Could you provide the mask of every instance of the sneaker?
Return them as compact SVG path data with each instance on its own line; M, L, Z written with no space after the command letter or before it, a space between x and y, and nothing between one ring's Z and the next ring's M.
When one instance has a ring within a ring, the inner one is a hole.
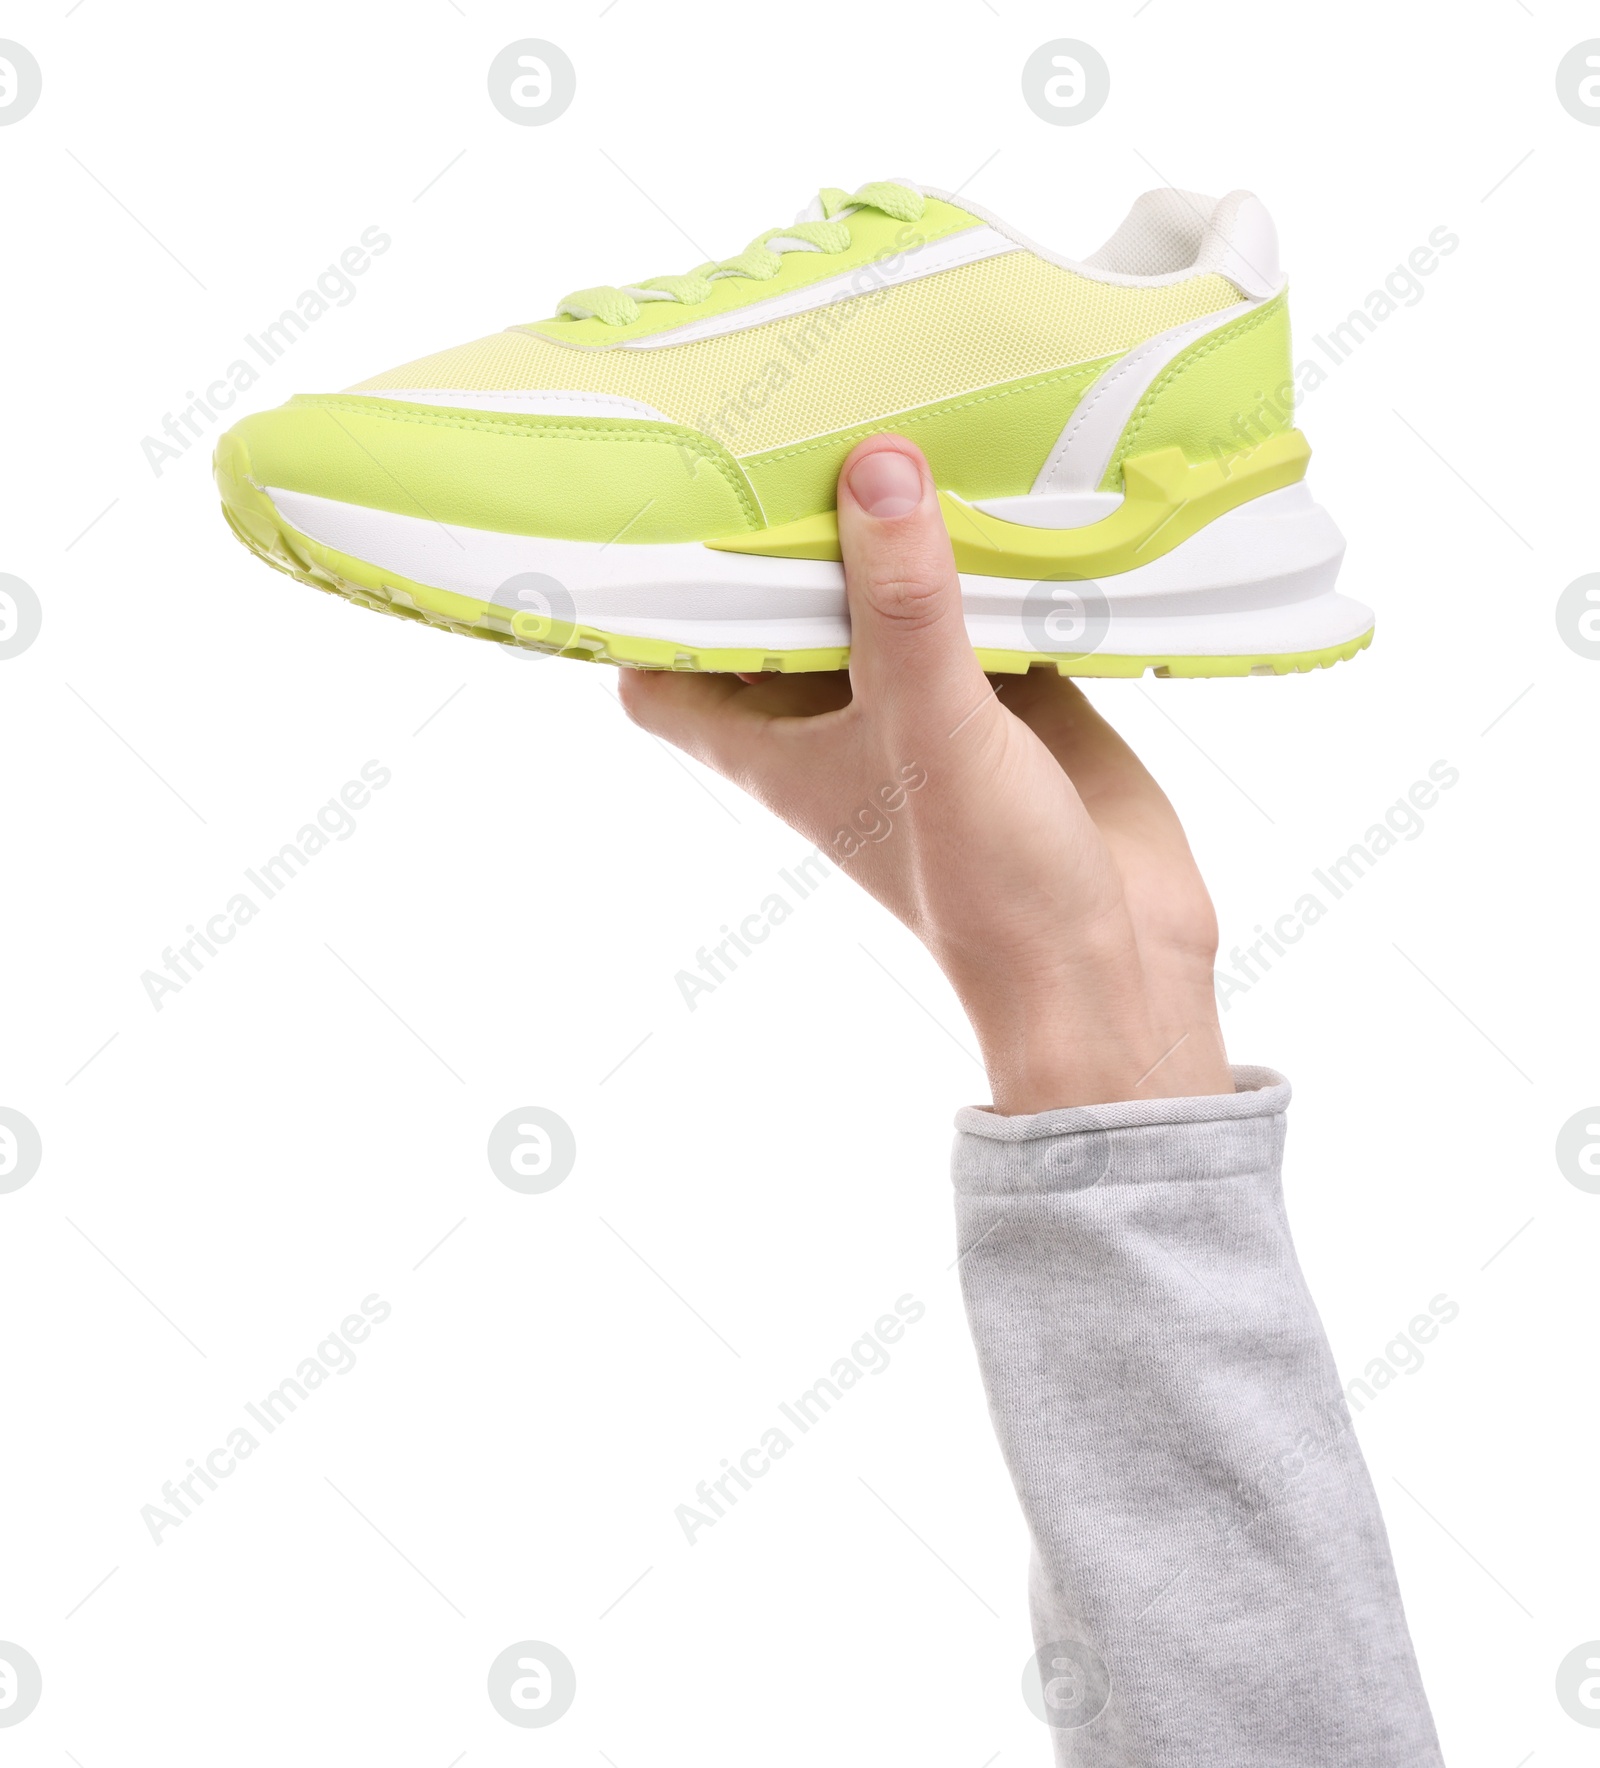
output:
M1350 658L1371 640L1371 611L1334 591L1344 540L1304 483L1310 448L1296 427L1288 313L1274 224L1255 196L1148 192L1098 252L1074 262L1034 244L979 207L905 181L821 191L792 224L761 235L736 257L644 283L580 289L545 318L409 363L336 394L308 395L242 421L220 440L215 465L226 515L240 538L271 565L365 605L481 636L597 661L703 671L818 671L844 667L850 636L833 500L840 464L862 436L890 428L918 442L931 465L962 581L969 634L986 670L1015 673L1044 662L1079 676L1286 674Z

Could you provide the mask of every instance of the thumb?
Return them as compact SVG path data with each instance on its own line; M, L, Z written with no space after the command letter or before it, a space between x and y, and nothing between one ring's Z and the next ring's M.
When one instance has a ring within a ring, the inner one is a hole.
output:
M879 433L854 448L841 470L837 496L838 524L852 628L850 669L852 690L870 702L908 698L926 708L972 704L986 685L966 632L958 574L928 463L915 445L902 437Z

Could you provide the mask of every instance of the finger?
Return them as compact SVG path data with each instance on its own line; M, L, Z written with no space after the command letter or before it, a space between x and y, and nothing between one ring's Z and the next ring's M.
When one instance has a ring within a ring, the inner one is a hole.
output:
M744 702L746 691L733 676L625 669L620 673L619 698L629 718L647 732L722 770L718 759L741 734L750 742L763 719Z
M866 699L914 704L942 716L976 699L984 680L966 632L958 576L931 474L921 452L905 438L880 433L860 443L844 463L838 486L838 522L852 626L850 670L853 686Z
M1153 840L1184 842L1181 825L1164 792L1128 744L1098 712L1075 682L1051 670L1034 670L1005 684L1000 700L1044 742L1073 783L1088 812L1105 833L1118 832Z
M802 735L813 719L849 703L848 680L839 674L768 678L746 687L734 675L622 670L618 694L629 718L653 735L669 742L759 795L777 785L792 743L772 743L774 727L793 727Z
M1033 671L1001 696L1004 703L1036 733L1074 784L1084 808L1116 862L1143 943L1174 946L1189 955L1215 952L1216 924L1209 896L1180 819L1164 792L1125 741L1098 713L1076 684L1051 672Z
M843 670L793 675L767 674L753 678L745 697L751 710L762 712L777 720L793 720L810 723L849 704L851 698L849 675Z

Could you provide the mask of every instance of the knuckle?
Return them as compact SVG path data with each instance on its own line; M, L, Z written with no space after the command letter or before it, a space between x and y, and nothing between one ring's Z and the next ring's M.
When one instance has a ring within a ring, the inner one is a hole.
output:
M945 585L936 578L918 573L890 570L869 572L865 586L868 604L878 616L908 631L917 631L935 623L942 615L946 602Z

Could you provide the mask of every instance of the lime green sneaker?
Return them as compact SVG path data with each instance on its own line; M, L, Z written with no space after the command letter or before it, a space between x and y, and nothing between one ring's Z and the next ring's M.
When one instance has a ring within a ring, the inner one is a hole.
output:
M904 181L821 191L794 223L759 236L740 256L641 284L580 290L554 316L412 362L338 394L306 395L240 422L219 441L215 466L226 515L241 539L270 564L363 604L486 637L593 660L698 671L814 671L843 667L850 637L833 501L840 464L861 437L890 428L917 441L931 464L962 579L969 634L986 669L1013 672L1047 662L1072 675L1287 673L1351 657L1371 640L1371 612L1334 591L1344 541L1304 484L1309 448L1293 422L1295 392L1286 297L1272 220L1255 196L1148 192L1094 256L1074 263L1031 243L978 207Z

